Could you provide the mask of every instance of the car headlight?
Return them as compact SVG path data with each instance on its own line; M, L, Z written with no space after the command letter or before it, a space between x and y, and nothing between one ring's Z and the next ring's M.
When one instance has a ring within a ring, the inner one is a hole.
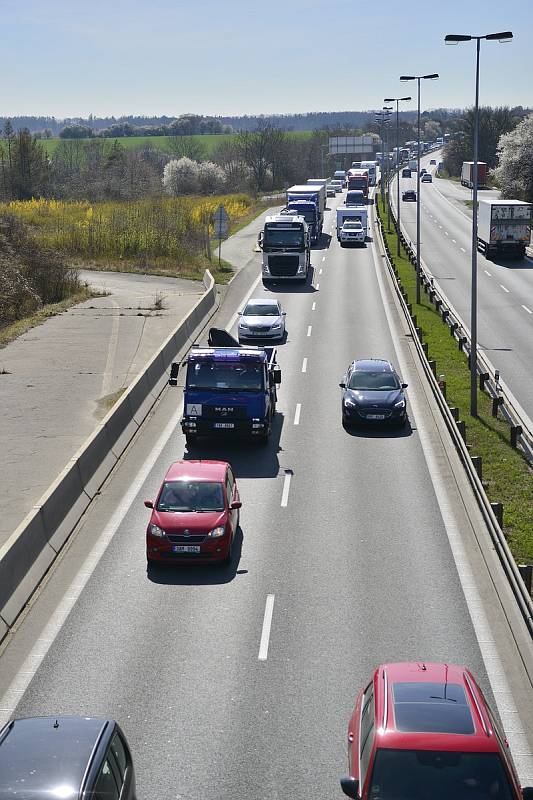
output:
M405 399L401 399L395 403L394 406L396 408L404 408L405 406Z
M162 538L166 535L165 534L164 530L159 527L158 525L151 523L149 526L149 531L151 535L157 537Z
M218 538L224 535L225 533L225 527L223 526L218 526L213 529L208 533L208 537L213 538Z
M281 324L279 322L277 323L272 324L272 329L277 329L281 328Z
M344 398L344 404L348 406L356 407L357 405L356 401L348 397Z
M239 327L242 328L248 328L248 326L246 322L240 321L239 323Z

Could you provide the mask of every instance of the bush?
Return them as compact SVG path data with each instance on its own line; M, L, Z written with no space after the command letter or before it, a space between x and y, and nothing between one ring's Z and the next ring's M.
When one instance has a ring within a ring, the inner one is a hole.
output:
M181 157L183 158L170 160L165 166L163 174L163 186L166 192L172 196L177 197L184 194L193 194L198 192L199 184L199 164L187 157Z

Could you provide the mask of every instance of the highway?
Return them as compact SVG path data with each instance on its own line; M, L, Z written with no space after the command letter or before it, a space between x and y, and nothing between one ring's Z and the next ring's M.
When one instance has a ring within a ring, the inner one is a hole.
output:
M533 373L531 367L533 360L533 260L527 257L521 260L490 261L478 252L478 346L487 356L529 417L533 420ZM471 193L468 189L434 177L433 183L421 183L421 258L428 266L439 286L469 328L470 324L471 247L472 216L460 199L471 200ZM401 218L410 239L416 243L416 203L402 202ZM416 174L410 179L401 179L400 187L416 188ZM429 162L434 154L429 154L421 159L422 166L434 171ZM494 196L495 191L479 191L479 198ZM393 201L396 204L396 182Z
M266 290L259 283L241 296L276 295L287 310L288 341L278 349L282 373L279 412L269 446L199 442L189 454L178 424L182 390L168 388L94 506L0 657L0 717L68 712L114 716L121 723L133 749L140 800L221 800L341 797L337 778L346 771L346 727L356 693L379 662L405 659L446 660L468 665L500 709L523 780L533 780L531 688L471 532L476 518L461 477L452 475L455 454L442 442L373 242L363 249L340 249L333 230L336 199L327 213L327 236L312 254L313 280L302 287L281 283ZM142 500L154 497L168 464L183 457L225 458L234 466L243 503L240 540L230 567L145 568L144 534L149 515ZM338 383L351 360L365 355L392 359L408 384L410 424L402 431L343 431ZM230 290L216 323L234 330L237 301ZM261 255L245 252L250 285L259 273Z

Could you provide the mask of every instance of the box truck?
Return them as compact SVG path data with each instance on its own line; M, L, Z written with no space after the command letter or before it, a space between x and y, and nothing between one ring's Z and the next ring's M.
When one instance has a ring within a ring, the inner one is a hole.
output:
M345 221L349 220L360 221L365 233L365 239L368 235L368 210L366 206L347 207L343 205L337 208L336 217L336 228L337 238L340 242L340 231Z
M516 200L506 200L480 199L478 203L478 225L477 248L489 259L497 255L511 255L519 258L525 256L525 248L530 244L532 220L532 204Z

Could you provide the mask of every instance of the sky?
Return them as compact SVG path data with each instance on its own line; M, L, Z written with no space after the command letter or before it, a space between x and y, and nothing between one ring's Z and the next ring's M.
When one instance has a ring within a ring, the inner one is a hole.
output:
M422 110L440 107L461 108L474 104L475 42L445 47L444 36L448 33L480 35L509 29L514 33L513 43L481 42L480 104L533 106L533 0L432 0L377 0L270 0L261 3L242 0L29 0L0 0L2 27L2 83L0 91L0 116L48 115L57 117L184 114L229 115L380 109L386 96L416 95L416 84L399 83L399 74L439 73L440 80L422 82ZM415 100L402 106L405 110L416 107Z

